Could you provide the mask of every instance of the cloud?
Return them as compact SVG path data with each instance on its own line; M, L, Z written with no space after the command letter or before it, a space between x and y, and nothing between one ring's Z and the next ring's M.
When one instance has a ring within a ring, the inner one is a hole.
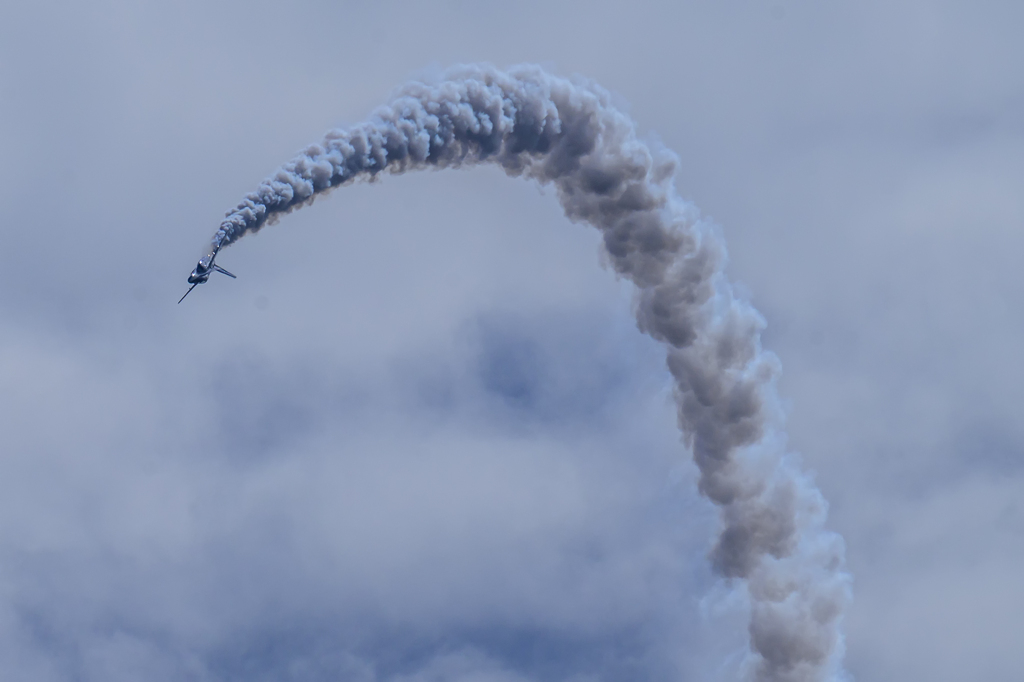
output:
M388 565L392 544L364 538L351 555L326 516L303 525L291 508L338 509L331 485L370 483L374 451L393 469L438 457L448 471L503 481L486 466L536 436L538 450L513 479L526 500L533 461L602 475L582 485L622 526L597 547L662 547L681 564L670 570L642 557L634 573L661 575L676 596L643 617L665 646L648 658L698 679L735 679L745 606L715 591L704 560L715 519L698 500L675 435L661 360L634 337L627 293L596 263L597 237L561 219L555 198L491 172L419 175L348 190L225 254L224 265L240 276L173 310L187 273L224 208L326 128L357 121L427 63L536 61L594 78L629 100L631 115L682 156L678 189L722 225L730 250L729 276L741 280L768 322L764 344L781 358L791 446L817 474L858 581L847 641L849 667L858 679L1017 680L1021 653L1008 639L1020 595L1014 496L1020 488L1019 385L1019 187L1018 4L1001 2L827 5L784 1L785 18L773 20L770 3L528 4L509 11L475 6L309 2L286 14L276 5L93 3L87 10L60 3L12 6L0 31L0 190L5 212L0 237L0 510L0 636L5 680L113 679L121 670L145 679L223 679L263 670L359 677L382 652L357 638L369 610L346 612L370 577L345 587L344 557L376 556L363 575ZM483 327L500 344L525 342L542 361L580 362L567 378L539 384L543 400L573 396L572 386L611 387L605 405L636 404L596 436L578 441L543 416L587 412L555 401L538 413L523 410L480 385ZM556 623L536 636L546 642L576 628L566 613L608 613L643 600L594 568L585 571L607 596L603 612L552 578L584 569L554 552L543 575L495 584L512 596L480 610L492 623ZM473 514L494 525L490 554L473 559L482 531L448 534L469 562L431 560L452 595L466 576L497 566L514 575L526 565L496 503ZM416 659L423 671L448 654L496 674L529 675L512 651L470 639L471 625L427 633L457 641ZM309 418L278 438L260 420L265 381ZM532 316L572 317L570 344L519 331ZM585 526L530 530L538 557ZM279 548L310 547L317 535L332 540L326 559L297 562ZM414 644L424 631L370 627L383 640ZM446 613L444 596L415 603L422 620ZM603 383L610 357L624 363L628 384ZM551 607L506 605L534 589ZM413 384L395 384L396 364L420 369ZM184 197L172 212L146 212L158 200ZM563 655L567 665L587 676L587 657ZM447 517L420 497L416 509L429 519ZM240 458L244 443L266 443L260 457ZM264 367L225 362L225 347ZM132 161L142 150L158 160L144 171ZM222 423L227 398L247 407ZM367 474L341 476L351 456ZM446 265L419 267L424 250ZM410 437L426 432L433 446L423 449ZM375 527L390 532L404 527L394 518ZM610 615L601 633L621 633ZM300 247L312 234L324 248ZM594 367L583 361L601 343Z

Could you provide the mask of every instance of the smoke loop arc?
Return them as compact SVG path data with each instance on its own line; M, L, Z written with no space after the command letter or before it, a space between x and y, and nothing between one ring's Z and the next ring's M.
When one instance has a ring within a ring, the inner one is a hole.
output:
M591 224L602 232L604 248L615 271L635 283L637 326L666 347L668 367L673 377L679 427L699 469L699 491L720 508L722 526L709 558L721 577L743 582L751 602L749 676L759 682L813 682L843 678L841 618L850 596L841 537L824 529L827 503L786 451L782 414L774 389L780 363L760 346L764 320L750 304L735 295L723 272L727 253L717 231L677 194L673 184L679 157L666 149L655 149L638 139L633 121L612 106L609 94L593 82L559 79L532 65L501 71L485 64L455 67L436 83L411 82L400 89L390 103L377 109L366 123L344 130L334 130L279 169L226 216L212 240L209 256L276 218L311 202L317 195L346 184L388 173L496 164L508 174L554 186L568 219Z

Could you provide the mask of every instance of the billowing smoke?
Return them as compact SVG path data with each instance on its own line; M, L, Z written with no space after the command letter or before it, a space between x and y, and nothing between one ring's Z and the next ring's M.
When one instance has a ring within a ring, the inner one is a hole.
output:
M457 67L435 83L412 82L399 90L391 103L376 110L368 122L346 130L334 130L276 172L227 215L213 239L211 254L282 214L307 204L319 193L382 173L494 163L510 174L554 185L567 217L599 228L612 267L635 284L638 327L667 347L668 366L674 378L679 427L700 471L699 490L721 509L722 529L709 556L717 573L749 591L751 607L749 675L757 681L808 681L842 678L840 621L850 594L841 538L823 528L827 506L816 488L788 456L774 383L780 369L776 357L760 348L763 318L734 292L722 272L727 258L722 240L673 189L677 156L639 141L632 120L611 106L608 93L593 83L556 78L531 65L503 72L488 66Z

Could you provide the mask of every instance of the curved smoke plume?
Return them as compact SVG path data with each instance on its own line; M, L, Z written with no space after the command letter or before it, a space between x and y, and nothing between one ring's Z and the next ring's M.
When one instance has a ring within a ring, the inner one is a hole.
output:
M699 490L721 509L722 527L710 557L721 577L743 580L750 594L750 676L757 681L817 681L842 677L840 619L850 594L841 538L823 528L826 506L819 492L786 454L781 413L773 386L780 369L776 357L761 348L762 317L748 303L736 297L723 274L726 256L722 240L676 193L673 182L678 157L665 150L653 150L637 138L633 121L611 106L608 93L594 84L556 78L531 65L503 72L485 65L453 69L438 83L409 83L365 124L331 132L268 178L227 216L212 240L211 255L277 216L311 202L317 194L360 179L425 168L449 168L493 162L509 173L555 186L567 217L601 229L610 264L637 286L636 313L639 329L666 345L669 368L674 378L679 425L699 469Z

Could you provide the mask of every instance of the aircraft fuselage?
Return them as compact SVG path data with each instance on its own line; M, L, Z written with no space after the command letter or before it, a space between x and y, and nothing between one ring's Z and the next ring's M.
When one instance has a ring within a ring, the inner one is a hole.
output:
M202 259L189 276L187 281L191 284L205 283L209 278L213 270L212 266L204 266Z
M198 263L196 267L188 277L188 281L192 286L179 301L179 303L199 284L207 282L211 274L215 271L220 272L232 278L236 276L217 265L214 262L216 255L216 250L201 259Z

